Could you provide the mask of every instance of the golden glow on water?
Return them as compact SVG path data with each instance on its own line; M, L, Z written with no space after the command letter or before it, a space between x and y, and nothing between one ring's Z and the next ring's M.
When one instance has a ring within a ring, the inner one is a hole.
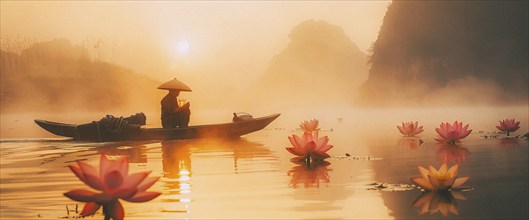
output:
M424 102L432 104L418 107L352 108L358 87L366 80L369 67L366 54L378 35L389 1L159 1L155 2L131 1L1 1L0 9L1 38L14 41L7 44L17 55L34 43L60 38L70 39L73 50L78 46L86 50L65 60L75 62L83 52L89 57L78 65L61 66L65 62L36 59L30 52L27 58L9 58L5 69L14 80L2 86L12 86L16 96L1 94L2 106L0 125L0 219L75 219L84 205L62 196L67 190L88 188L66 167L80 160L96 165L100 154L130 158L130 172L152 171L151 176L162 177L150 190L161 192L161 196L147 203L124 203L126 219L373 219L458 218L529 218L528 139L498 139L495 127L499 120L516 117L522 127L515 135L527 134L529 125L529 105L509 106L477 101L487 96L498 97L495 82L478 83L474 78L457 79ZM249 112L256 117L277 113L282 115L264 130L231 140L192 140L102 143L74 142L50 134L35 125L34 118L81 125L108 115L126 116L143 110L147 117L147 128L161 127L158 102L164 94L146 82L165 81L176 77L191 86L194 92L180 94L179 106L189 101L192 107L191 125L231 122L233 112ZM290 145L287 136L300 133L299 122L319 118L322 135L327 135L333 148L328 152L332 157L321 163L313 163L310 167L289 161L293 156L284 149ZM438 166L442 163L460 164L459 174L471 177L468 183L474 190L462 193L423 192L407 187L411 177L417 176L417 166ZM313 38L312 33L297 39L291 38L296 26L310 19L326 22L324 26L337 29L343 44L332 44L337 39L331 39L313 53L304 53L315 49L302 43ZM469 125L473 133L459 145L437 144L435 128L442 122L452 123L455 119ZM121 66L107 75L111 78L146 75L153 79L128 81L107 85L108 79L80 72L70 77L71 69L99 69L108 64ZM401 137L395 126L407 121L418 121L426 130L415 138ZM86 91L72 98L64 89L71 79L97 78L89 86L73 84L72 88ZM122 91L136 91L120 98L92 88L102 83L117 95ZM346 56L318 56L321 50L347 54L358 53L358 61ZM21 86L23 79L25 65L33 72L26 78L37 78L39 82ZM62 51L59 40L42 52ZM256 84L270 75L270 84L260 88ZM102 95L108 95L110 101L94 104ZM27 107L36 103L53 111ZM465 104L465 106L442 106L444 102ZM300 89L297 78L309 78ZM362 63L357 67L349 68L349 61ZM120 67L135 70L123 75ZM282 74L300 69L299 75ZM93 219L102 219L101 209ZM297 64L305 55L312 58ZM48 92L48 97L39 96L42 91ZM482 105L472 107L473 99ZM4 111L8 103L10 107L9 114ZM276 61L287 65L271 65ZM352 76L349 83L343 76ZM456 101L465 96L465 102ZM400 187L390 188L391 183Z
M66 214L65 206L74 211L76 203L81 209L83 204L69 200L61 194L72 189L88 189L65 167L80 159L96 166L100 154L129 157L131 172L152 171L151 176L161 176L160 180L150 190L163 193L160 197L146 203L123 203L127 219L230 219L275 218L298 219L378 219L436 217L452 216L469 217L483 217L483 200L495 200L507 202L496 195L504 195L522 205L527 204L524 187L528 183L522 178L526 175L528 142L522 139L515 141L480 138L479 130L484 130L484 134L494 130L496 115L476 122L476 117L469 114L459 114L457 118L464 118L475 131L457 146L438 144L433 140L436 136L433 130L439 123L425 120L432 111L394 111L394 115L384 115L380 117L370 117L388 109L370 112L358 110L347 115L345 110L335 109L333 113L313 112L315 116L297 115L287 112L265 129L239 139L229 140L181 140L177 141L92 143L50 140L44 141L21 140L1 142L1 177L2 219L34 218L39 215L43 218L75 217L75 211ZM411 184L410 178L418 176L417 165L439 167L443 162L460 164L459 176L471 176L467 184L476 189L465 193L466 201L444 195L422 195L418 189L404 191L378 190L367 190L373 183L402 184ZM335 146L329 152L332 157L324 163L313 163L310 168L291 162L292 155L284 149L290 145L287 136L300 133L298 122L313 118L320 119L321 135L329 136L329 144ZM401 136L396 127L399 122L393 122L407 114L415 116L425 127L425 132L415 139ZM436 110L437 117L448 120L451 112ZM509 209L500 207L486 210L490 213L504 213ZM524 216L523 209L515 209L513 216ZM523 125L527 124L527 119L520 114L514 116L521 119ZM509 112L524 112L524 109L510 109ZM525 132L527 128L522 128L517 134ZM455 207L460 215L453 215ZM420 216L421 209L429 209ZM102 218L100 210L95 218ZM500 108L495 114L502 115ZM492 120L494 125L486 125Z
M283 149L288 131L267 130L253 136L257 141L247 139L233 140L197 140L139 144L122 143L126 146L115 147L120 143L82 148L77 152L72 152L49 162L54 168L43 173L39 169L27 170L26 184L11 184L7 182L16 181L8 172L8 168L2 167L2 188L12 190L18 196L12 197L10 193L3 193L2 198L11 205L6 206L8 210L20 209L27 197L34 193L22 189L37 187L39 190L53 186L54 190L43 195L41 199L59 201L62 205L49 207L45 209L30 209L28 216L38 214L49 217L66 216L63 209L64 205L83 204L70 201L61 194L71 188L85 188L65 166L79 159L87 160L92 164L97 161L97 154L102 153L113 156L129 156L131 163L131 172L146 170L153 170L152 176L162 175L160 181L151 188L164 193L152 202L140 204L124 203L127 219L141 219L146 217L157 219L204 218L340 218L347 215L352 218L373 217L389 217L377 192L364 191L352 175L357 175L348 168L350 161L333 161L325 166L310 170L288 161L291 156ZM50 142L57 147L56 152L75 143L63 142ZM4 162L10 161L14 166L18 166L18 156L15 154L9 157L3 157ZM50 183L34 182L35 178L46 179L57 175L65 179L51 179ZM368 182L372 177L372 171L368 176L365 172L361 177L361 182ZM369 170L366 163L354 165L356 170ZM3 150L10 151L11 143L2 143ZM19 216L15 213L2 212L5 217ZM356 209L356 205L369 204L369 208ZM272 138L262 138L278 132L282 135ZM39 156L26 159L40 161ZM10 173L16 174L20 169L12 169ZM28 142L30 146L36 143Z

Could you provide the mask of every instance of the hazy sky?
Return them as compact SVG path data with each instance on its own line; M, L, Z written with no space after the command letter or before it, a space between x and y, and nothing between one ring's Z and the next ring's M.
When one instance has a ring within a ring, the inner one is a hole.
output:
M290 40L288 36L294 26L307 19L323 20L342 27L347 35L358 45L361 50L367 51L376 38L385 12L390 1L296 1L292 2L276 1L210 1L191 2L171 1L148 2L136 1L127 2L79 1L23 1L1 1L1 34L3 38L26 37L35 41L44 41L56 38L68 38L75 44L89 46L101 39L101 59L117 63L162 81L166 80L172 74L185 78L192 74L199 78L203 77L222 78L228 74L232 77L244 77L255 78L265 71L272 57L285 48ZM100 55L92 48L91 54L95 57Z

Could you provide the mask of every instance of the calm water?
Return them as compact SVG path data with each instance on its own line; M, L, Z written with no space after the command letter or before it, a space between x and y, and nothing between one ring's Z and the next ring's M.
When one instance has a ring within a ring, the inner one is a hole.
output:
M320 119L321 134L329 136L330 144L336 146L328 152L332 157L325 162L309 168L290 162L291 155L283 148L289 146L287 136L301 133L296 127L299 119L283 115L264 130L233 140L192 140L153 142L125 142L103 143L72 142L64 139L2 139L1 146L0 175L1 219L51 219L74 218L76 206L81 210L83 205L64 197L63 193L75 188L88 189L66 167L79 159L98 166L100 154L129 157L131 172L152 170L152 176L163 176L150 190L164 193L159 198L146 203L124 203L126 219L275 219L432 219L449 218L464 219L475 218L484 219L512 218L528 219L529 179L528 151L529 143L526 139L505 140L493 138L481 138L488 133L479 134L480 126L458 146L446 146L435 144L433 126L428 126L422 137L423 145L417 140L401 139L392 120L377 132L367 126L367 131L361 132L356 120L348 118ZM461 164L459 176L471 176L466 185L474 189L461 192L465 196L423 192L416 188L408 189L411 184L410 178L419 176L416 165L437 167L444 161ZM446 217L440 212L420 214L421 204L429 204L431 209L457 210L457 214L449 211ZM523 119L521 131L514 134L527 132L527 119ZM101 210L94 216L86 219L102 219ZM377 187L372 183L385 183L385 187ZM392 184L406 184L394 189Z

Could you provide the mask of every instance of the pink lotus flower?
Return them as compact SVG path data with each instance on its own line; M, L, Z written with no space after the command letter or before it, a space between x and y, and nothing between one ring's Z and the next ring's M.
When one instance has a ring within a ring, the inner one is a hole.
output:
M461 189L461 185L469 179L469 177L465 177L457 178L457 174L459 166L457 164L448 169L446 163L443 163L438 171L434 167L430 166L428 170L420 166L418 166L419 171L423 177L419 178L414 178L410 179L415 183L418 184L421 188L432 191L441 190L446 190L450 189L455 190Z
M130 175L128 173L128 161L127 157L123 157L117 160L109 160L105 155L101 155L100 164L100 169L99 174L94 167L83 162L77 161L78 167L71 165L69 167L74 174L83 182L92 188L102 192L94 192L82 189L69 191L63 195L73 200L86 203L81 213L81 216L86 216L94 214L103 205L103 212L106 218L111 218L115 220L124 219L124 210L119 200L120 199L131 202L147 202L159 196L160 192L146 192L146 190L154 184L160 177L147 177L151 172L141 172Z
M447 143L451 144L460 143L460 139L462 139L466 137L470 134L472 130L467 130L469 125L467 123L467 125L463 127L461 122L455 121L452 126L448 123L443 123L443 121L440 125L440 128L436 128L436 132L442 137L435 140L441 143Z
M304 133L303 138L296 135L288 136L289 140L293 147L286 148L289 152L300 157L296 158L300 160L305 160L310 163L310 159L315 160L322 160L329 157L329 156L326 152L334 146L328 144L328 140L329 140L327 136L321 137L323 138L318 138L318 131L314 135L310 133Z
M299 125L302 130L307 133L312 133L313 131L316 132L320 130L318 127L319 123L320 122L316 119L313 119L309 121L304 121Z
M495 126L500 130L506 132L507 132L507 136L509 136L510 132L514 132L520 128L519 124L521 123L519 121L515 123L515 119L505 119L502 121L500 121L500 125L499 126Z
M418 122L416 121L415 123L411 122L405 122L407 123L402 122L402 126L398 126L397 124L397 127L400 132L401 133L406 136L414 136L418 134L423 132L423 126L418 126Z

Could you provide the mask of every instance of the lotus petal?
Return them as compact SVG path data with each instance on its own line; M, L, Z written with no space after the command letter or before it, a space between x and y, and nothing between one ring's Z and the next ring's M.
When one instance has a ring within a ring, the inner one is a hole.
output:
M151 177L144 179L142 183L138 185L137 189L138 189L139 192L145 191L153 185L160 177Z
M456 188L456 189L461 187L470 177L461 177L459 178L458 178L455 180L453 185L452 188Z
M436 169L432 166L430 164L429 169L429 175L440 176L440 174L437 169Z
M331 156L324 152L312 152L310 156L315 160L322 160L327 158Z
M324 137L317 139L315 139L315 142L317 146L326 146L329 140L327 136L324 136Z
M455 181L455 177L453 177L443 181L439 181L439 178L438 180L440 184L440 188L439 189L441 190L450 189L453 185Z
M423 167L422 166L418 166L419 171L423 179L428 179L428 177L429 171Z
M407 134L404 130L403 127L397 125L397 127L400 133L404 135L408 135ZM404 124L403 125L404 127Z
M301 152L300 151L299 153L298 148L285 148L286 150L295 155L299 156L303 156L307 153Z
M94 214L100 207L101 205L98 204L94 202L87 202L84 207L80 214L80 215L84 217L87 216Z
M90 175L95 177L99 177L97 170L92 166L86 163L79 161L77 163L80 169L83 174L84 177L86 177L86 175Z
M126 178L124 182L122 187L126 188L130 188L138 186L150 173L151 172L140 172L131 175Z
M81 202L88 202L93 201L93 197L97 194L96 193L91 191L85 190L73 190L63 194L65 196L73 200Z
M446 171L448 172L450 177L454 177L457 176L458 168L459 170L459 166L460 165L456 164L449 169ZM442 164L445 165L446 165L446 163Z
M305 141L296 135L293 135L293 136L295 143L294 145L295 147L304 148L305 144Z
M107 189L115 189L119 187L123 184L124 179L120 172L116 170L110 172L105 175L105 185Z
M133 188L121 188L117 190L116 191L114 194L116 197L123 199L131 198L132 197L138 192L136 188L135 187Z
M104 193L98 193L100 194L96 194L93 198L93 201L99 204L106 204L116 199L112 196L108 194Z
M99 190L103 190L103 185L100 178L96 176L86 173L84 173L85 183L94 189Z
M112 165L112 161L110 161L103 153L100 158L100 177L103 178L108 171L109 169Z
M82 171L81 169L75 166L71 165L68 166L73 173L83 182L86 184L87 184Z
M158 192L137 192L133 197L125 199L126 200L130 202L146 202L152 200L162 194Z
M446 162L445 164L444 162L439 169L439 173L446 173L448 169L447 166Z
M432 185L427 179L417 178L412 178L411 181L412 181L421 187L421 188L429 190L435 190L435 187L433 186Z
M310 152L315 152L316 148L317 147L315 142L313 141L309 141L311 142L308 142L305 146L307 152L312 153Z
M114 200L116 201L114 202L109 205L108 206L108 214L115 220L120 220L124 219L124 210L121 204L118 200Z

